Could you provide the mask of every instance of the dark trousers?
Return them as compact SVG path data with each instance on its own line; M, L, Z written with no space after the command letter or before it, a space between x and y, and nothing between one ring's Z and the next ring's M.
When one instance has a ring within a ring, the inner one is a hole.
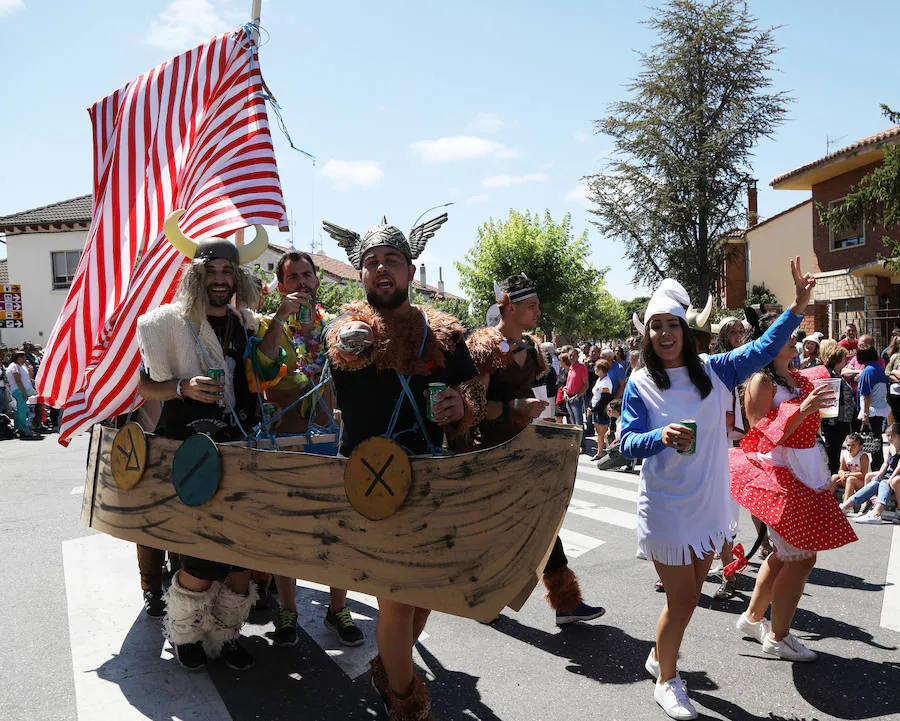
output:
M871 454L871 468L876 471L880 468L884 461L882 438L884 427L885 418L877 416L869 416L869 425L875 438L878 442L877 450Z
M844 440L851 430L851 426L850 422L844 421L831 424L822 423L822 435L827 455L828 461L829 472L833 474L837 473L840 467L840 455Z
M893 422L900 422L900 395L888 394L888 402L890 406L893 418Z
M562 569L568 565L567 557L566 557L561 540L557 537L552 550L545 567L543 573L547 573Z
M140 545L137 545L137 556L141 582L141 587L142 591L161 591L163 583L163 567L165 562L166 552L162 550Z

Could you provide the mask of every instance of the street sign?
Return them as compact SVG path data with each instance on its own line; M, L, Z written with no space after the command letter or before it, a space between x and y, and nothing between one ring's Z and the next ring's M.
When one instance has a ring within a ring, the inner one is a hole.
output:
M23 316L23 306L21 290L21 285L17 284L2 284L0 287L0 329L7 328L19 329L24 327Z

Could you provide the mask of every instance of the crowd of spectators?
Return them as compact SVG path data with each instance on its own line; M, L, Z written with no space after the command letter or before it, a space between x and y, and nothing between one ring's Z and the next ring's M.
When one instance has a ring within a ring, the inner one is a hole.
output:
M40 440L46 434L58 431L58 412L38 402L35 385L42 358L42 348L26 340L21 348L0 346L0 441L17 438L21 440Z

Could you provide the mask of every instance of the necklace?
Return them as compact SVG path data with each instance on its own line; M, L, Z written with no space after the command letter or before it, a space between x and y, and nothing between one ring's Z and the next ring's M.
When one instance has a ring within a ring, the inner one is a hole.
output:
M325 350L321 340L326 323L321 307L316 304L313 317L313 328L308 339L304 335L302 327L296 317L292 316L284 326L284 330L295 352L297 360L293 373L294 382L298 385L307 385L312 377L320 375L325 363Z

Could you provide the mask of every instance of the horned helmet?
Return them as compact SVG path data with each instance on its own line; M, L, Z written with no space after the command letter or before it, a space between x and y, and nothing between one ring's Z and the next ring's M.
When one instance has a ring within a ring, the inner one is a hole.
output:
M212 237L197 241L184 234L178 226L178 220L185 213L185 209L179 209L172 212L166 219L164 223L164 232L167 239L177 250L189 259L197 259L206 262L217 259L225 259L239 266L251 263L264 253L268 246L268 236L262 225L255 225L255 238L248 244L238 246L221 237Z

